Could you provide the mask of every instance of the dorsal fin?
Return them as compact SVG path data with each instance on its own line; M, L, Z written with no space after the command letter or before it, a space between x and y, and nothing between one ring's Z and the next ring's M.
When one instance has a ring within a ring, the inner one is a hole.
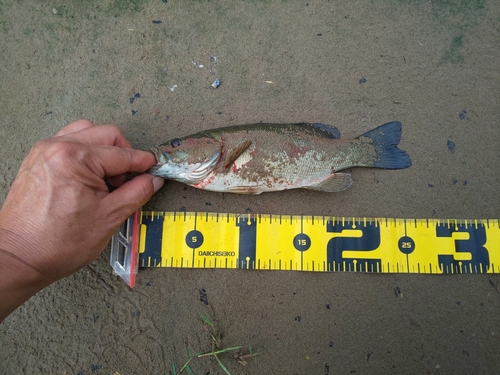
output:
M330 134L333 138L338 139L340 138L340 131L334 126L321 123L310 123L309 125L326 132Z

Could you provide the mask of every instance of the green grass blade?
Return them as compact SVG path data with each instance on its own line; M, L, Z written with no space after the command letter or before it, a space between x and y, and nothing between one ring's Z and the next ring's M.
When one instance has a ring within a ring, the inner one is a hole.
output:
M188 365L185 369L189 375L194 375L193 371L191 370L189 366Z
M183 366L180 370L180 374L181 373L186 369L187 370L189 364L194 357L190 357L189 359Z
M189 359L193 357L192 352L191 354L191 350L189 346L189 345L186 344L186 349L188 356Z
M231 373L229 371L220 360L216 354L214 354L214 356L216 359L219 365L226 373L226 374L231 375Z
M236 346L234 347L226 348L213 352L214 355L220 354L225 352L237 350L245 347L243 346Z
M197 355L198 358L209 356L217 356L217 354L225 353L225 352L237 350L245 347L243 346L234 346L236 347L225 348L217 351L213 351Z
M214 327L214 324L213 323L209 318L202 314L200 314L200 318L207 324L211 327Z
M172 363L172 372L171 370L172 375L176 375L177 373L175 363Z

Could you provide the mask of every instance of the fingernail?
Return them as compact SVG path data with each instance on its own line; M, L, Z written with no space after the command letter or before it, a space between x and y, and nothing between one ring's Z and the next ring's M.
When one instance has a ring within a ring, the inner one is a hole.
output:
M155 193L164 185L164 181L165 181L163 178L156 176L152 181L154 187L154 191Z

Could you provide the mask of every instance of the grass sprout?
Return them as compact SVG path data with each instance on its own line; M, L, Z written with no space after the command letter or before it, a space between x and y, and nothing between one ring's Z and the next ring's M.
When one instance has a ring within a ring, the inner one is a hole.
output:
M231 373L223 363L219 357L219 355L230 352L235 352L234 357L240 364L244 365L248 364L247 360L258 355L260 353L254 353L251 346L248 346L248 352L242 353L238 351L247 347L243 345L233 346L224 348L222 344L223 344L222 336L215 323L211 319L201 313L200 316L201 320L206 324L206 328L211 337L211 350L207 352L194 352L187 343L185 345L188 359L184 365L178 371L174 363L172 363L172 369L171 374L174 375L185 373L190 375L194 375L193 371L189 366L192 361L196 358L213 357L221 368L227 375L231 375Z

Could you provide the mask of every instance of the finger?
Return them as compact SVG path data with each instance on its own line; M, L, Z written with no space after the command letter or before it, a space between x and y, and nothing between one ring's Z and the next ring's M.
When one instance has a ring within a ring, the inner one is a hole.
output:
M75 133L68 134L68 139L80 142L85 144L98 145L103 145L116 146L124 148L132 148L130 144L126 139L123 133L117 126L113 125L98 125L100 126L89 127Z
M128 173L124 173L116 176L109 176L109 178L108 179L110 184L115 187L119 187L120 186L127 181L128 177Z
M147 174L142 174L125 183L109 194L103 199L103 203L104 209L109 208L112 213L113 211L115 217L110 218L117 225L121 224L122 222L134 212L147 203L155 192L159 190L164 185L164 179Z
M94 124L88 120L84 119L83 119L76 121L62 128L55 136L61 136L73 133L78 132L85 129L94 127Z
M134 172L143 172L150 168L156 164L156 158L152 153L144 151L117 147L101 146L103 147L93 147L91 151L83 161L88 168L95 174L102 178L106 176L118 176L125 173Z

